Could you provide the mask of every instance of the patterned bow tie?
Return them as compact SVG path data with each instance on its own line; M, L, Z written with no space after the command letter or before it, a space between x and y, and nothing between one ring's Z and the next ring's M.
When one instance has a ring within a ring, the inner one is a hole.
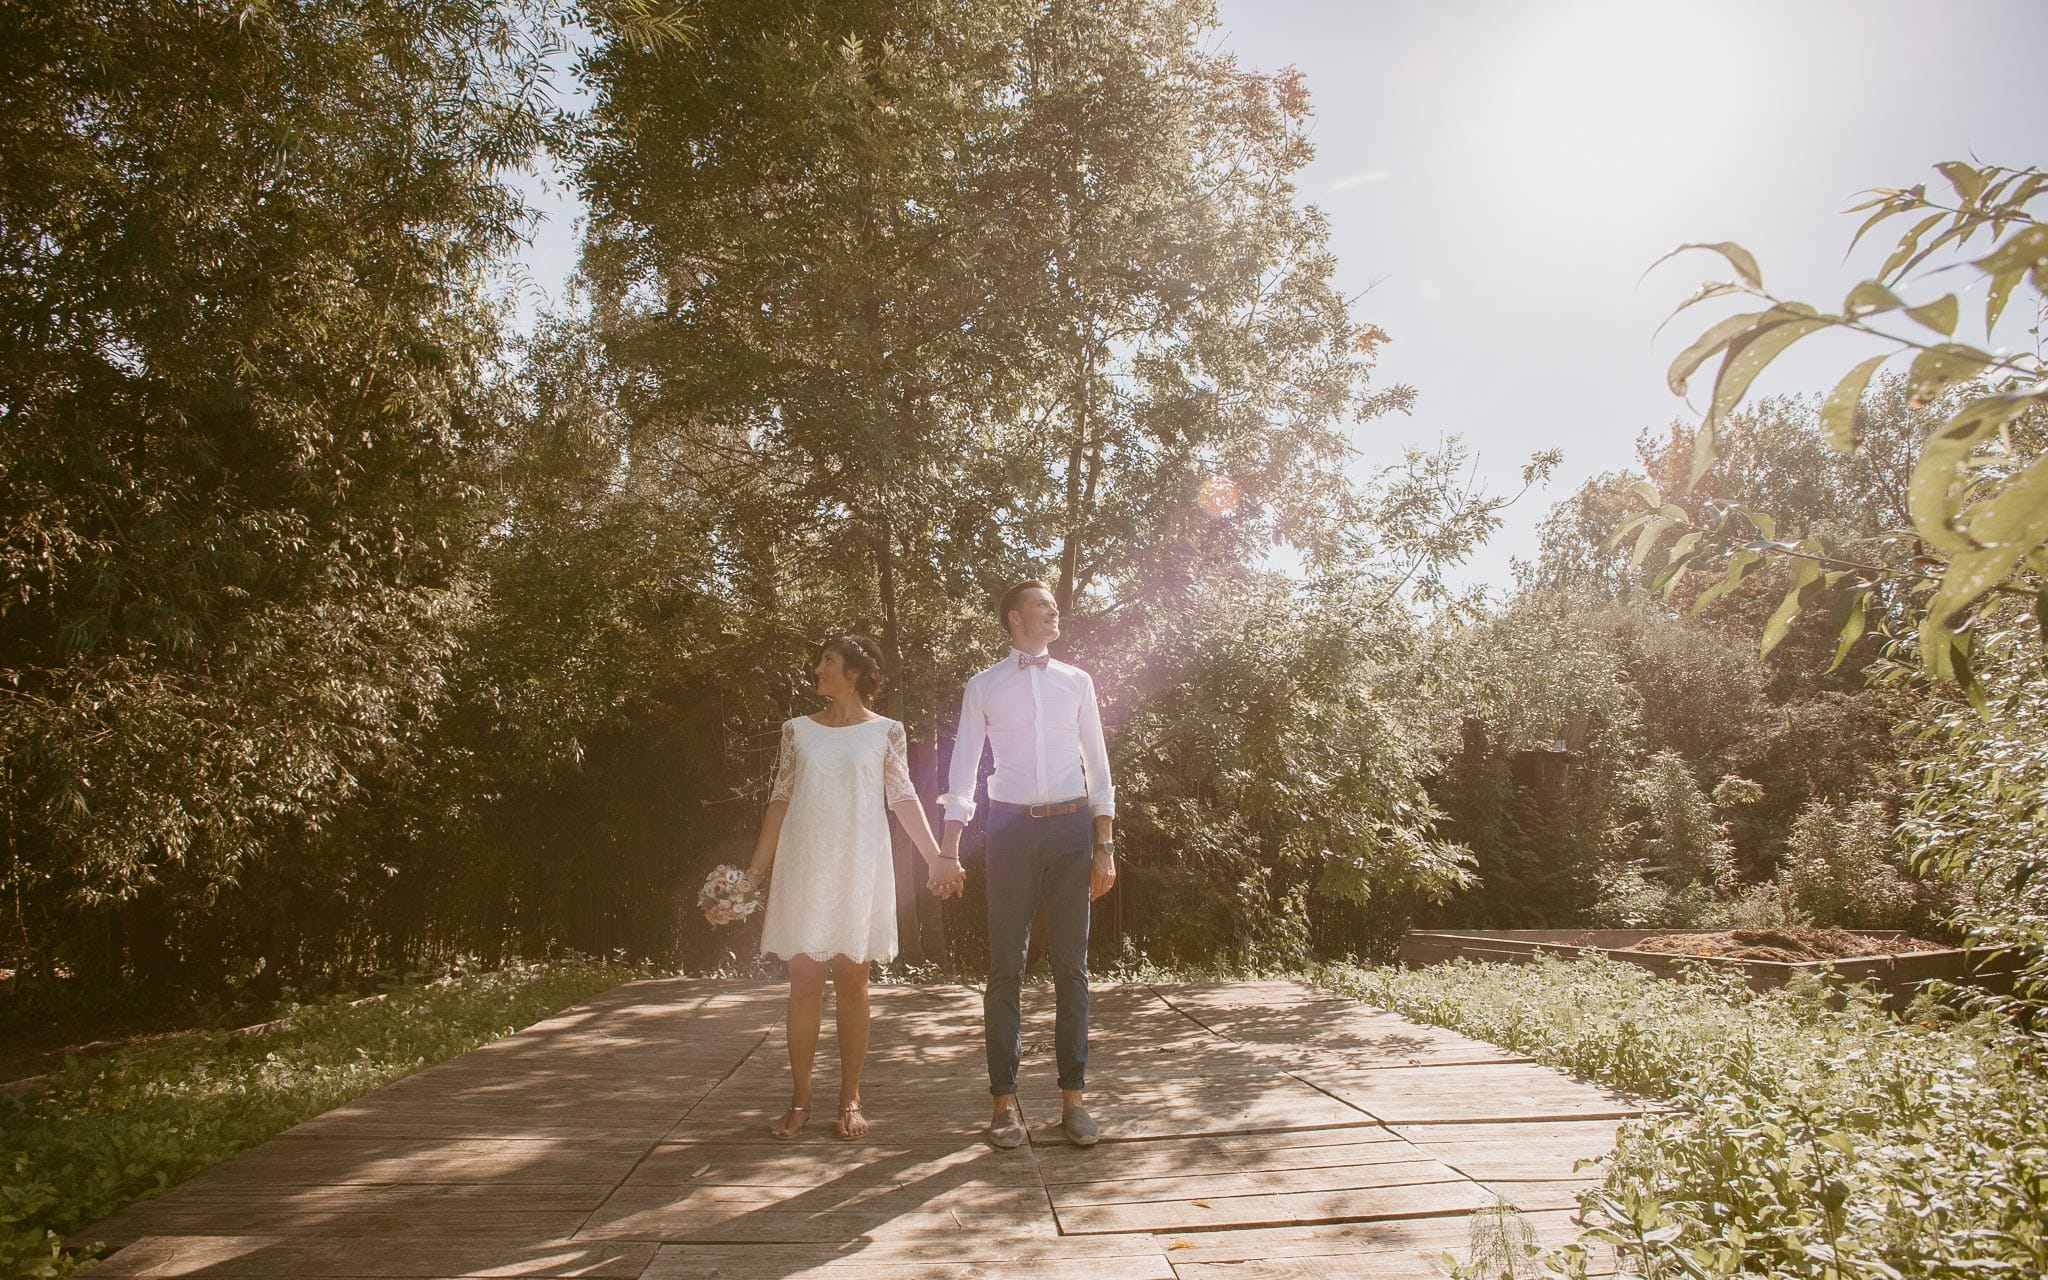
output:
M1041 654L1035 657L1030 656L1019 653L1016 657L1016 662L1019 668L1037 667L1043 669L1047 667L1049 662L1049 654Z

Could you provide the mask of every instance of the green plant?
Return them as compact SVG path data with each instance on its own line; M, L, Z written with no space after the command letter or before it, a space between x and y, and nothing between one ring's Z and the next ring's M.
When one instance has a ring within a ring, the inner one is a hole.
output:
M1701 969L1679 982L1608 960L1546 961L1523 967L1455 963L1418 970L1330 968L1315 975L1327 987L1527 1053L1540 1060L1673 1105L1670 1110L1624 1124L1602 1186L1587 1198L1597 1235L1643 1276L1702 1277L1753 1275L1839 1280L2039 1275L2048 1265L2048 1087L2039 1042L1996 1013L1965 1016L1923 997L1904 1019L1888 1015L1867 989L1827 992L1812 981L1765 993L1751 992L1737 975ZM1546 1261L1551 1271L1568 1275L1587 1260L1582 1246Z
M1799 815L1788 840L1778 881L1796 908L1821 924L1857 928L1904 928L1915 908L1915 885L1902 870L1903 854L1896 852L1892 838L1893 822L1881 800L1863 799L1841 807L1817 799Z

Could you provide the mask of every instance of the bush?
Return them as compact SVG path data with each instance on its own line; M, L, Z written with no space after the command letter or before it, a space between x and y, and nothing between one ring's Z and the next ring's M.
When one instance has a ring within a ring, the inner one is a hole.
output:
M1794 824L1778 879L1795 906L1820 924L1854 928L1905 928L1916 906L1915 885L1903 872L1891 838L1892 824L1881 800L1864 799L1839 807L1822 800L1811 801Z

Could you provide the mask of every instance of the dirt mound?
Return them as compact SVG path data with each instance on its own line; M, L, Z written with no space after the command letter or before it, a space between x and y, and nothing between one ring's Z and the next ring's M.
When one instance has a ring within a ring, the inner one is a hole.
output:
M1799 926L1776 929L1667 934L1642 940L1625 949L1629 951L1797 963L1896 954L1942 949L1942 944L1906 937L1875 937L1842 929Z

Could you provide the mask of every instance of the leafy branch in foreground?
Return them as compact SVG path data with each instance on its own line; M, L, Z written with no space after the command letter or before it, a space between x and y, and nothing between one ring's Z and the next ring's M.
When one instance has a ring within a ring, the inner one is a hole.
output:
M1836 313L1767 292L1754 256L1734 242L1681 247L1718 252L1738 279L1706 283L1673 314L1710 299L1742 295L1768 304L1712 324L1672 362L1666 381L1679 396L1706 361L1720 355L1708 408L1694 439L1691 466L1676 496L1645 480L1632 489L1644 508L1614 531L1611 546L1634 537L1632 560L1639 565L1669 536L1675 535L1654 586L1671 595L1686 574L1719 572L1693 604L1699 610L1739 585L1746 573L1767 561L1789 564L1793 582L1760 639L1768 654L1803 610L1825 599L1834 602L1838 664L1865 631L1873 595L1916 612L1920 665L1937 678L1955 681L1982 711L1984 696L1970 667L1972 624L1988 600L2005 595L2027 597L2048 637L2048 456L2042 450L2041 411L2048 406L2048 368L2042 360L2038 319L2031 353L1992 348L1990 338L2022 283L2033 291L2037 318L2048 286L2048 228L2029 209L2048 192L2048 172L1949 162L1937 167L1955 193L1953 204L1929 195L1926 186L1878 189L1852 211L1872 210L1855 240L1892 218L1919 214L1877 274L1853 287ZM1849 453L1858 447L1858 405L1881 365L1907 358L1907 385L1915 403L1943 403L1944 419L1922 444L1908 493L1911 526L1885 545L1897 554L1877 564L1845 557L1821 538L1780 539L1772 515L1727 502L1683 502L1718 460L1718 429L1770 362L1802 338L1833 329L1885 342L1890 349L1861 360L1843 375L1821 405L1821 425L1833 447ZM1939 250L1963 248L1982 234L1993 242L1989 251L1963 264L1980 274L1986 295L1983 347L1955 341L1964 289L1916 303L1898 293L1907 277ZM1918 328L1894 334L1873 323L1880 317L1903 317Z

